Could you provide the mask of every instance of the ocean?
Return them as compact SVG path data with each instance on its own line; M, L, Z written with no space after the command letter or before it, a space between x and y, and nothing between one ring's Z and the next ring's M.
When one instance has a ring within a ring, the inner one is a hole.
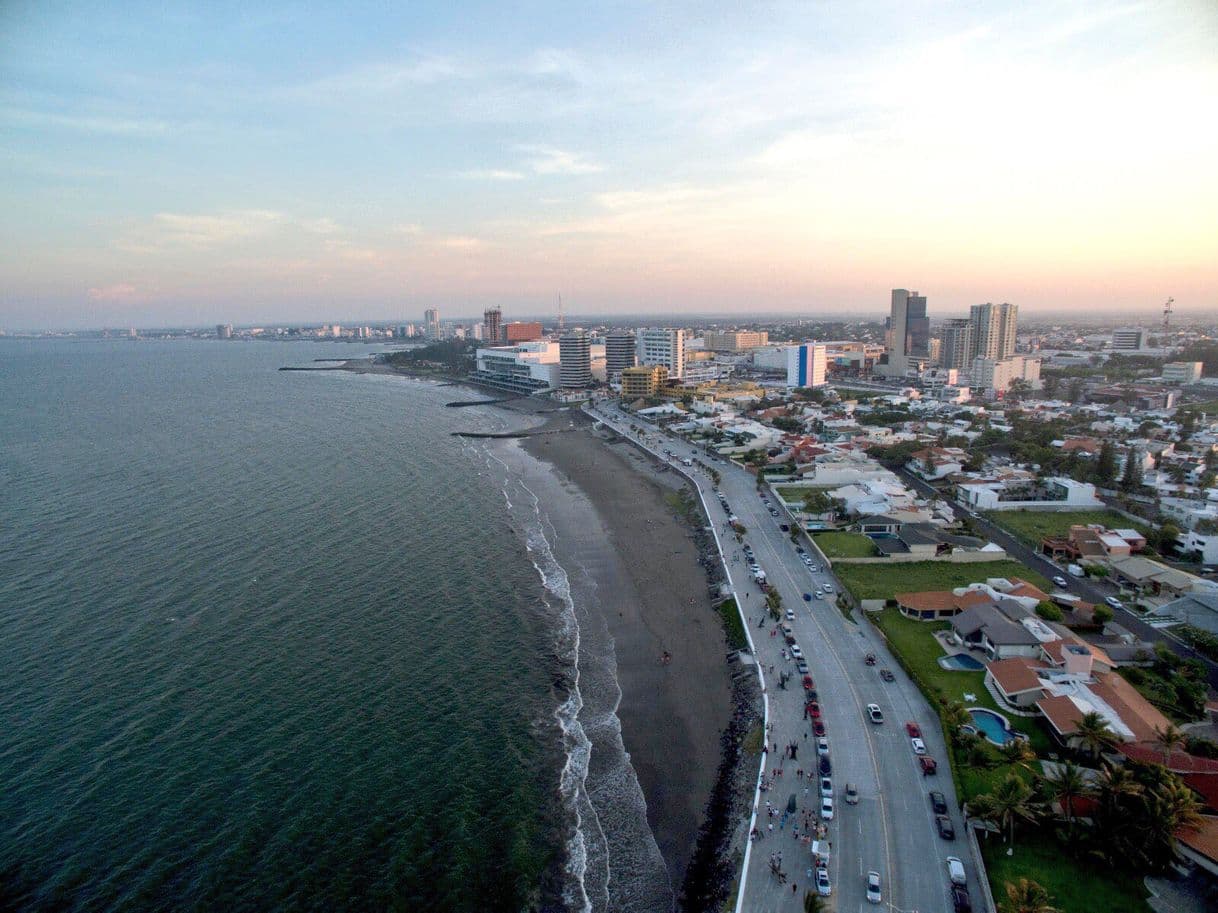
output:
M609 859L648 839L639 792L617 732L611 644L579 623L595 587L578 568L564 568L546 512L541 467L512 442L460 439L451 430L500 430L521 420L487 407L446 409L445 401L472 398L468 390L384 375L277 372L278 366L371 351L343 344L164 341L0 341L0 908L23 910L644 910L666 891L652 865L635 884L624 869L610 890Z

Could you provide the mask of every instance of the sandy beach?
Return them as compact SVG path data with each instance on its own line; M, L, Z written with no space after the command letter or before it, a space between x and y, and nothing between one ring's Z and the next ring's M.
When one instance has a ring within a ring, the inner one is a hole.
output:
M583 415L572 410L552 417L546 427L569 432L532 437L523 445L533 455L551 464L560 478L576 486L594 507L600 528L566 532L570 536L587 539L609 555L588 570L597 583L599 608L613 638L622 697L618 710L623 740L647 801L647 818L668 868L674 890L679 887L692 852L721 757L720 735L733 711L722 627L711 606L706 579L691 529L663 498L681 486L683 480L674 472L657 472L655 464L626 442L610 443L593 433ZM663 651L671 652L671 662L661 663ZM572 420L580 430L570 431Z

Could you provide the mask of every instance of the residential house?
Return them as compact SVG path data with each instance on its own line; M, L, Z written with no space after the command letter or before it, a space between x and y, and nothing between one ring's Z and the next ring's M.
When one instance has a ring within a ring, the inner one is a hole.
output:
M1175 622L1188 625L1218 635L1218 592L1189 592L1149 612L1147 617L1159 619L1169 619Z
M1109 563L1115 580L1122 585L1143 593L1177 597L1193 591L1216 591L1218 587L1211 582L1141 556L1130 556L1110 559Z
M1103 502L1096 497L1094 485L1060 477L1049 477L1038 483L972 482L959 484L957 488L959 499L974 511L1039 510L1043 511L1092 509L1104 507Z

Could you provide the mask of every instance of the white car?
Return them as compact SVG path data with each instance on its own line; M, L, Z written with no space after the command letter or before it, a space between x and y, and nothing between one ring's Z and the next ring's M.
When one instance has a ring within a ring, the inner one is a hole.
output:
M881 724L885 721L881 710L877 704L872 703L867 705L866 712L870 721L876 724Z
M831 778L827 777L822 777L820 780L820 791L822 798L832 798L833 794L833 788Z
M1105 602L1114 609L1123 609L1124 607L1122 603L1116 597L1110 596L1105 598Z
M819 738L817 741L817 752L818 756L825 757L829 756L829 743L827 738Z
M795 615L793 609L787 608L785 614L787 620L794 620Z
M823 586L825 593L833 593L835 588L829 583L825 583Z
M916 755L925 755L927 751L924 742L921 738L912 738L911 741L912 748Z
M960 885L962 886L967 884L967 876L962 862L958 857L950 856L946 858L946 864L950 882L955 885Z
M867 901L874 904L878 904L882 902L882 898L879 873L875 871L868 871L866 878L866 897Z
M1068 581L1064 577L1060 576L1056 576L1052 578L1052 582L1059 588L1064 588L1068 587Z
M821 896L831 896L831 885L827 869L822 867L816 869L816 881L817 893Z
M834 800L830 797L822 797L820 812L821 820L830 821L834 818Z
M797 644L793 644L790 648L790 654L794 659L798 660L803 658L802 652L800 648Z

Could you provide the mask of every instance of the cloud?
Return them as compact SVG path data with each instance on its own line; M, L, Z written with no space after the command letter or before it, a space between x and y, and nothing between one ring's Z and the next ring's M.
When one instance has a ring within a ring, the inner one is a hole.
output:
M457 175L463 178L475 180L510 181L516 181L524 179L525 175L518 171L499 169L476 169L461 172Z
M169 213L159 213L154 216L154 223L164 243L187 246L208 246L250 237L264 232L283 221L283 217L280 213L264 210L242 210L218 216Z
M19 127L42 127L59 128L87 133L149 138L166 136L182 128L165 121L134 118L119 118L90 115L64 114L8 108L0 112L0 120Z
M89 288L87 294L89 300L105 302L118 302L134 300L138 297L138 291L135 285L128 283L119 283L113 285Z
M301 220L300 225L303 230L310 233L323 235L336 234L342 232L343 228L331 219L323 217L322 218L308 219Z
M486 242L482 239L470 236L451 236L439 240L437 243L442 247L459 250L471 250L481 248L485 246Z
M400 235L417 237L423 233L423 228L421 224L417 223L400 223L395 225L391 229L392 233Z
M410 87L431 85L466 75L466 71L451 58L438 55L425 55L409 61L396 61L359 66L312 82L288 91L306 97L315 97L319 95L382 95Z
M532 156L529 165L536 174L565 174L574 175L598 173L604 170L600 165L583 159L580 155L558 148L541 145L520 145L518 150Z

